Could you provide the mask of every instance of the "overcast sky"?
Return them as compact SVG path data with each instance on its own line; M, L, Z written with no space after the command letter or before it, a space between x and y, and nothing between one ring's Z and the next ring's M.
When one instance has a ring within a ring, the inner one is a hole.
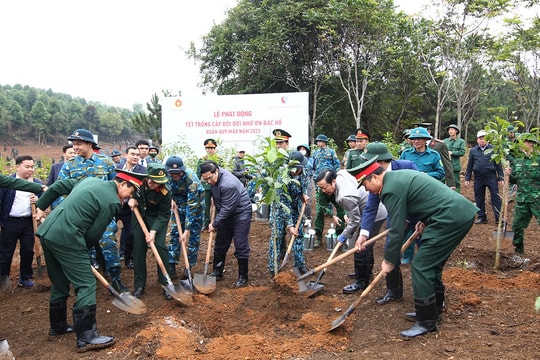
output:
M237 0L155 0L151 1L131 0L101 0L85 1L63 0L8 0L0 2L0 84L19 84L61 92L114 106L129 108L135 103L146 104L154 93L161 94L162 89L177 91L202 93L196 86L199 79L196 66L187 60L184 53L192 40L199 46L202 35L208 32L214 23L219 23L224 19L226 10L236 5ZM419 10L428 0L395 0L396 4L409 13Z

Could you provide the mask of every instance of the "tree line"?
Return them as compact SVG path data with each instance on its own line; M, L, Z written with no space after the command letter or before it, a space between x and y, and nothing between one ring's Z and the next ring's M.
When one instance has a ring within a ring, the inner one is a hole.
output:
M99 102L94 102L66 94L53 92L51 89L45 90L17 84L15 85L0 85L0 125L3 130L4 140L8 140L12 143L17 143L31 139L41 145L52 144L56 145L65 143L66 137L76 129L81 128L87 129L98 136L99 141L121 145L126 142L131 143L133 138L147 135L145 129L134 120L142 110L142 105L134 105L132 110L108 106Z
M538 0L434 0L423 16L410 16L396 10L392 0L240 0L222 23L216 25L204 36L202 46L197 49L193 44L187 54L200 62L201 82L205 89L222 94L238 94L306 91L310 93L310 135L312 140L318 133L326 133L340 141L360 127L367 129L376 140L389 133L397 140L403 130L418 122L433 122L436 137L444 137L447 125L456 124L462 129L461 135L473 143L475 132L495 117L524 123L524 131L540 126L540 19L528 16L538 10Z

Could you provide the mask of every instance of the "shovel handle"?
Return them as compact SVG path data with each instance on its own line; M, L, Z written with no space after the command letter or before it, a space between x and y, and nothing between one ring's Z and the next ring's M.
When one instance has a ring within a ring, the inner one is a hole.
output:
M166 279L169 284L172 284L172 281L160 256L156 247L155 246L154 242L153 241L149 243L149 245L158 264L158 265ZM143 232L146 238L147 235L148 237L149 232L145 223L138 208L136 206L133 210L133 211Z
M278 271L282 269L288 260L291 252L294 241L296 237L295 235L292 235L289 243L284 257L281 265L278 270ZM302 220L306 205L306 203L303 203L301 208L300 213L295 226L295 231L298 231L300 225Z
M340 326L345 320L358 306L365 297L373 288L386 274L382 270L378 274L369 284L363 291L359 297L352 303L342 316L341 316L333 322L330 331ZM401 247L401 253L403 253L421 233L419 231L415 231L407 240Z
M119 293L115 290L101 274L92 266L90 266L92 271L94 275L103 286L116 298L123 302L123 300Z
M344 253L320 265L306 273L297 279L297 281L303 280L312 275L327 267L336 263L353 254L358 251L358 248L354 247ZM378 240L383 237L387 235L390 230L389 228L375 236L370 239L363 244L365 246L369 246L373 244Z
M41 259L41 255L40 242L39 237L35 235L36 231L37 231L38 227L37 221L35 217L36 213L36 207L35 203L31 203L31 210L33 226L34 238L35 239L34 244L34 251L36 259L39 258L39 263ZM38 266L42 265L38 263Z
M301 207L301 210L294 229L296 230L294 231L298 231L300 225L302 221L302 220L306 205L304 202ZM287 254L290 254L292 250L292 246L296 236L292 234L291 238L290 242L289 242L287 250Z
M177 206L173 206L173 210L177 227L179 234L182 234L183 232L180 220L180 218ZM186 244L182 241L180 241L184 260L185 264L185 268L189 270L189 261L186 248Z

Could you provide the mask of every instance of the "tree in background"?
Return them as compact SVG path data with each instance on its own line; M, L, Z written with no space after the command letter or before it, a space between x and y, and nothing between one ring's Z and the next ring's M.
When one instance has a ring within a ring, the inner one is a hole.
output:
M157 93L152 95L151 102L146 104L146 106L148 113L141 111L135 114L132 120L133 124L135 130L144 134L148 135L151 140L157 144L161 144L162 140L161 130L162 110Z

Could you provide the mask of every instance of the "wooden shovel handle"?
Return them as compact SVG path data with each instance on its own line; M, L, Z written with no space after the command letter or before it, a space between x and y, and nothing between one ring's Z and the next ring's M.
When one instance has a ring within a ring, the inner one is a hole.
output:
M300 213L295 226L295 231L297 232L302 221L302 220L306 205L306 203L302 203ZM295 235L292 235L289 243L287 249L286 254L290 254L291 253L293 244L296 237Z
M209 232L208 248L207 251L205 261L206 264L209 264L212 250L214 234L214 232ZM211 202L210 213L210 224L214 222L215 216L215 207L213 201Z
M166 277L168 279L170 279L169 275L163 262L153 241L149 243L149 244L155 258L162 272ZM134 213L143 232L146 238L147 235L148 237L149 232L145 223L138 208L139 207L134 207L133 212Z
M183 233L182 227L181 225L180 218L177 206L175 205L173 208L173 213L174 213L178 231L180 235ZM182 249L182 251L186 269L189 269L189 261L186 249L186 244L182 241L180 241Z
M329 266L334 264L351 255L358 251L358 248L354 247L344 253L318 266L314 269L313 268L314 272L317 272ZM391 229L388 229L371 238L371 239L367 241L363 244L365 247L370 246L373 244L378 240L383 237L387 235L390 230Z
M31 203L31 210L33 226L34 238L35 238L34 249L35 256L37 257L41 255L40 245L39 241L39 237L35 235L36 232L38 227L36 217L35 219L36 211L36 207L35 203Z

